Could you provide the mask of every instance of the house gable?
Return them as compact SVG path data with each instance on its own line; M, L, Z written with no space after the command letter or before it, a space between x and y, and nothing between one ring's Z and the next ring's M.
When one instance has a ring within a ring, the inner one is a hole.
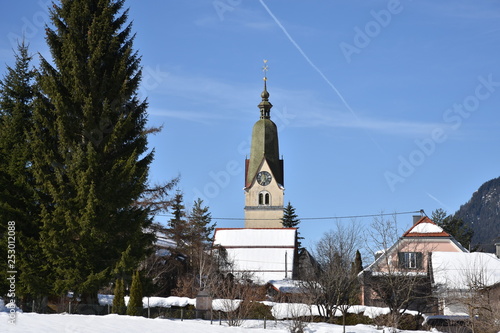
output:
M412 279L417 276L425 280L431 279L432 271L429 270L430 266L431 255L436 252L468 253L468 251L449 234L427 217L422 217L413 225L388 249L380 252L375 261L367 267L358 275L362 282L362 292L361 297L363 305L382 305L373 290L370 280L382 278L384 275L397 276L404 278Z
M428 217L424 216L407 231L403 235L403 237L422 237L426 238L437 237L451 237L451 235L443 230L443 229L432 221Z

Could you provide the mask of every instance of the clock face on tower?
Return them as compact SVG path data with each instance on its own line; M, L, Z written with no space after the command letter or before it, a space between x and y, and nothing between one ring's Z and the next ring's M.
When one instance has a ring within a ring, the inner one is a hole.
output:
M257 174L257 181L260 185L265 186L269 184L271 182L272 178L271 174L269 172L265 171L262 171Z

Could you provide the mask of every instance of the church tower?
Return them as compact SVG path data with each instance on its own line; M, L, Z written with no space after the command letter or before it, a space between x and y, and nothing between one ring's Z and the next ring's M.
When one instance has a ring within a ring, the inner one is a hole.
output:
M278 130L276 125L270 118L270 112L272 105L269 101L269 94L267 90L267 77L265 74L264 81L264 89L261 95L262 100L258 106L260 110L260 118L253 126L250 156L245 162L245 228L282 228L282 223L284 199L284 175L283 160L279 158ZM264 73L266 74L268 65L264 65Z

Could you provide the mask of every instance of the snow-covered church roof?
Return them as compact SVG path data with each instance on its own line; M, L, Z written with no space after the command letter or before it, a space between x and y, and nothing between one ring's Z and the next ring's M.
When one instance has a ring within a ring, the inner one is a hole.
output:
M270 246L274 247L279 246L288 246L295 247L296 228L262 228L258 229L242 228L218 228L215 232L215 237L214 244L224 244L224 247L233 246Z

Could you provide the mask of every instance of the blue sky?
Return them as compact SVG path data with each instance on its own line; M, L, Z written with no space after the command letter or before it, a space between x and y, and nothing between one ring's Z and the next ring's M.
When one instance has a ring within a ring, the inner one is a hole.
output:
M258 105L263 85L262 60L268 59L268 88L273 106L271 117L279 127L280 152L285 162L285 201L290 201L301 218L337 217L423 210L429 215L438 207L453 213L487 180L500 176L499 132L500 122L500 4L495 1L433 1L429 0L373 1L208 0L177 1L127 0L136 40L135 47L142 56L144 78L140 94L149 100L149 120L151 125L163 125L163 132L150 139L150 147L156 150L156 158L151 169L151 181L164 181L181 174L180 189L184 192L187 207L198 197L204 199L219 227L243 227L244 205L244 159L248 154L252 127L259 117ZM12 65L15 40L24 33L32 51L51 58L43 37L48 0L32 1L4 1L0 15L0 53L1 75L5 73L5 64ZM300 224L305 246L310 246L335 225L335 219L306 219ZM411 223L411 215L398 215L398 223L403 229ZM357 218L358 223L368 226L373 218ZM350 219L340 219L341 223L352 223Z

